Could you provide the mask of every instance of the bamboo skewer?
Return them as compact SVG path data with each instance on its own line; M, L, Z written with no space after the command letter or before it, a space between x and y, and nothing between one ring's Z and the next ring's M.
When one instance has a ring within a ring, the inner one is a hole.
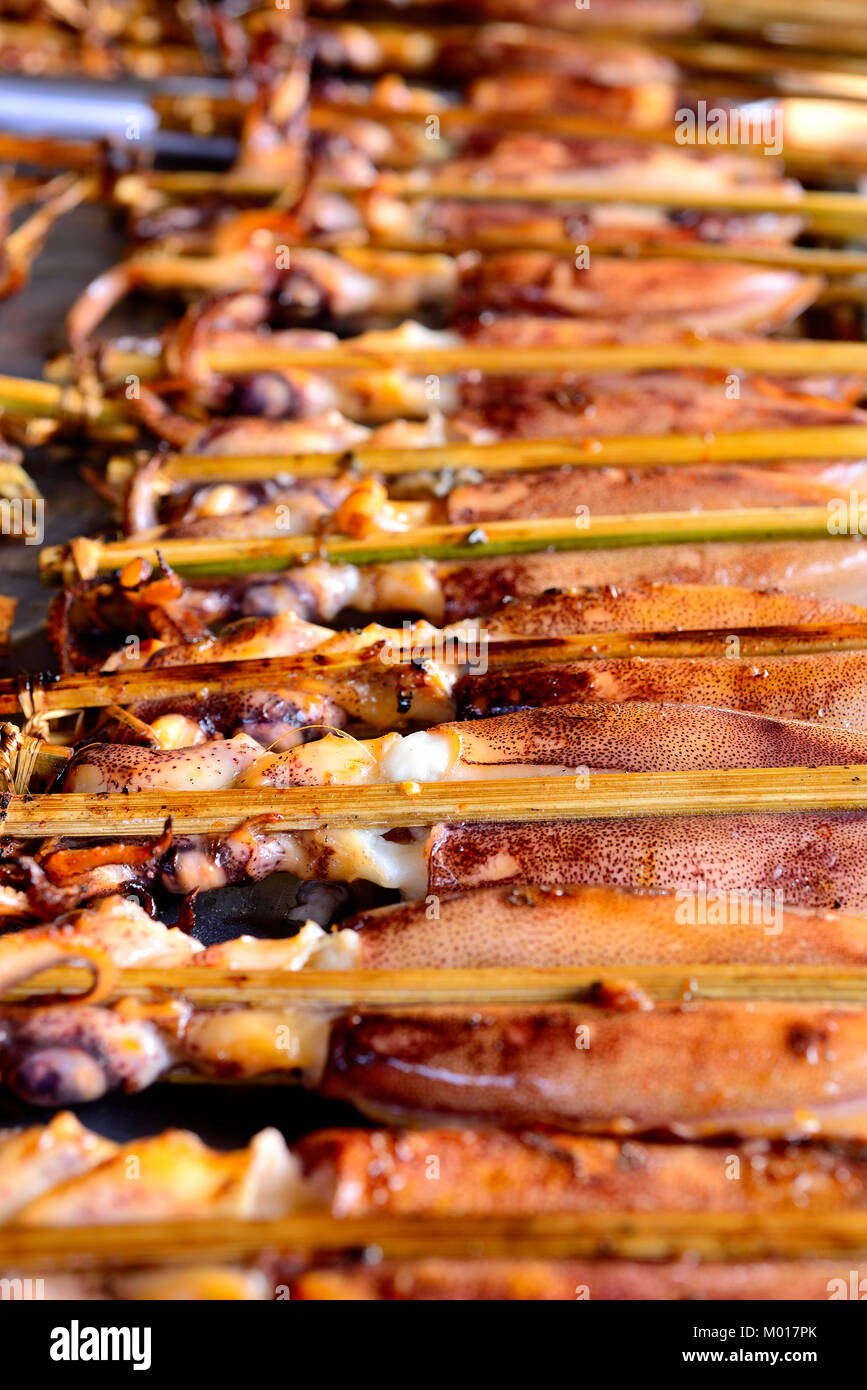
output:
M55 1228L6 1227L0 1233L0 1268L4 1271L134 1267L237 1260L254 1257L265 1251L311 1255L375 1248L385 1260L417 1257L579 1259L599 1257L632 1260L676 1259L688 1255L708 1260L794 1259L808 1257L851 1260L867 1258L867 1213L849 1210L844 1212L704 1213L626 1213L590 1212L522 1217L414 1216L333 1217L329 1212L308 1211L269 1221L250 1221L240 1217Z
M274 688L290 683L332 682L335 676L350 677L362 660L368 662L385 643L379 637L360 650L327 657L314 653L240 661L233 660L99 673L75 673L45 682L8 678L0 680L0 717L15 716L38 701L39 713L70 713L83 709L109 708L148 699L168 700L194 696L203 701L215 694ZM797 624L789 627L711 629L662 633L596 632L552 639L528 638L489 640L485 648L489 669L581 661L661 657L686 659L710 654L723 657L734 639L742 657L809 654L867 649L867 623ZM399 672L403 665L390 659L388 664Z
M203 365L219 375L294 368L322 371L393 369L397 361L405 371L453 373L472 370L490 374L518 375L568 372L579 374L684 369L755 372L767 376L802 374L823 371L841 374L867 372L867 343L773 339L747 342L696 339L669 343L617 343L594 346L509 347L467 343L452 346L404 344L366 345L347 340L325 348L297 346L267 335L259 341L250 340L207 348L201 353ZM145 380L160 372L160 358L148 351L121 349L110 366L119 375L134 374ZM43 389L26 393L35 413L51 411L52 392L60 389L52 383L25 383ZM14 401L15 381L0 383L0 404Z
M775 339L746 342L698 339L671 343L609 344L591 347L504 347L465 343L455 346L388 345L380 348L345 341L324 349L291 346L265 338L260 343L208 348L202 354L211 371L228 374L283 368L360 370L394 366L396 360L407 370L454 372L473 370L494 374L554 373L558 372L591 373L677 369L739 370L773 376L822 372L847 374L867 371L867 343Z
M765 376L829 373L867 373L867 344L812 340L767 340L746 342L696 339L660 344L611 344L589 347L510 348L465 343L458 346L354 345L349 341L324 349L303 348L265 337L261 343L247 341L230 346L214 347L203 353L203 360L213 372L235 374L264 370L303 368L323 371L393 369L396 360L407 370L450 373L470 370L509 375L564 372L587 374L679 369L753 372ZM23 419L69 419L134 435L135 423L121 402L54 382L0 376L0 413ZM152 377L160 361L153 353L136 351L117 359L126 374Z
M0 417L8 415L20 420L40 421L46 419L64 420L110 428L116 437L131 438L138 432L120 403L107 399L97 392L83 391L73 385L59 385L54 383L0 375Z
M466 181L428 173L421 179L413 173L386 172L367 190L409 200L430 198L475 202L503 201L589 205L628 204L642 206L759 214L798 215L808 218L816 230L842 229L850 235L867 223L867 197L856 194L790 188L782 192L760 187L741 186L719 190L679 188L619 188L606 181L585 177L544 182ZM268 171L230 171L224 174L195 171L155 171L118 180L114 194L121 203L133 205L146 189L171 197L198 197L215 194L228 199L270 199L287 196L286 178L277 178ZM333 179L323 179L318 185L322 191L358 198L359 186Z
M396 476L422 472L468 468L484 473L533 471L557 467L604 468L614 466L647 467L824 459L858 459L867 456L867 426L813 426L706 434L648 435L574 439L523 439L471 444L454 443L417 449L356 446L350 450L290 455L235 456L186 453L167 453L158 472L160 483L254 482L285 477L336 477L350 471L363 475ZM108 477L111 482L125 483L136 467L136 462L119 455L108 462Z
M390 196L412 200L421 198L454 199L475 202L513 201L539 203L573 202L600 205L628 203L644 206L684 207L700 211L728 211L746 213L802 214L818 220L827 217L837 220L851 219L857 223L867 220L867 196L847 193L793 189L781 191L741 186L719 190L663 188L632 188L627 192L605 181L579 177L572 181L556 179L548 183L527 181L523 183L494 180L463 181L435 174L419 177L411 174L393 173L382 175L375 189ZM337 181L324 180L323 191L352 192Z
M624 203L652 207L687 208L697 211L726 211L752 214L804 215L816 225L829 218L836 224L851 221L853 233L867 218L867 197L857 194L794 188L779 191L746 185L723 189L631 188L627 191L610 183L579 176L572 181L565 179L520 183L492 179L469 182L434 173L419 176L413 173L383 173L375 186L377 192L411 201L425 198L487 203L491 202L572 203L602 205ZM336 180L322 180L323 191L344 192L352 191Z
M699 512L676 512L578 518L564 517L530 521L485 523L484 527L444 525L418 527L407 533L383 533L371 539L326 539L310 536L163 539L147 544L135 539L106 543L81 539L67 546L45 547L40 554L40 571L44 582L59 582L70 569L87 577L110 573L141 557L157 565L161 558L180 574L194 577L279 572L317 559L337 564L371 565L424 559L457 562L497 556L599 548L702 542L848 538L849 530L831 530L828 506L746 508ZM854 527L853 534L859 534L857 516L846 521Z
M609 257L618 251L631 259L700 260L787 269L834 279L834 290L842 302L857 294L863 285L856 277L867 274L867 252L796 246L744 246L712 242L610 241L608 232L600 254ZM235 282L255 288L259 283L249 256L243 251L205 256L165 252L154 249L126 262L150 275L150 283L164 289L217 293ZM388 270L387 258L394 255L457 256L470 251L482 256L495 255L504 249L548 252L572 260L576 253L576 240L529 236L517 238L509 229L491 228L480 234L480 240L423 240L374 238L359 249L369 253L368 269L375 274L378 268L374 256L382 257L383 270ZM126 349L110 340L102 344L100 366L103 377L122 377L146 360L147 353ZM48 380L62 382L69 380L75 364L71 354L60 354L47 365ZM315 239L293 240L289 250L325 249L344 256L351 248L331 247ZM592 251L593 236L586 241Z
M421 1008L446 1004L532 1004L592 1001L601 982L625 981L656 1001L769 1000L867 1005L867 967L728 965L675 966L627 965L543 968L490 968L323 971L227 970L206 966L137 967L115 971L98 1002L105 1005L127 997L146 1001L176 995L201 1008L225 1005L350 1010L358 1008ZM16 1003L62 994L74 1002L94 985L90 969L67 965L46 970L4 991L0 1001Z
M304 367L316 370L356 370L395 366L396 359L405 370L444 371L480 371L492 374L560 373L608 373L612 371L658 371L692 368L721 371L742 370L775 377L801 373L856 373L867 370L867 343L825 342L799 338L792 342L776 339L745 343L696 339L690 342L660 343L611 343L593 347L491 347L472 342L452 347L402 346L355 346L348 341L323 349L290 346L265 339L260 343L246 343L242 346L211 347L202 354L211 370L221 373L274 370L280 367Z
M816 10L809 4L798 5L795 0L740 0L735 10L723 0L706 0L703 9L705 21L717 25L728 26L734 18L757 25L776 20L783 20L793 25L803 22L815 22ZM821 21L827 32L839 29L844 31L832 36L845 42L845 27L864 19L862 0L824 0Z
M170 818L176 835L231 832L247 821L258 820L263 833L331 828L422 827L435 823L507 823L659 816L867 809L867 764L814 768L739 769L669 773L611 773L553 777L494 778L480 782L370 785L360 792L358 786L226 789L203 792L138 792L134 794L61 793L7 797L0 807L0 832L8 836L28 838L66 835L101 839L160 835Z

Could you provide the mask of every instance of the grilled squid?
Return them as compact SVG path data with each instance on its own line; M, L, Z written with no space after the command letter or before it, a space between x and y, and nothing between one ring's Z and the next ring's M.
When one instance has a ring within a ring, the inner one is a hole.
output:
M581 701L662 701L681 700L797 721L818 721L838 726L867 730L867 701L864 697L867 678L867 652L839 652L835 653L748 658L706 657L686 658L644 657L532 665L530 661L516 669L463 674L455 687L456 710L465 717L498 715L514 710Z
M624 140L553 141L536 135L510 135L481 142L479 147L413 172L417 191L411 200L392 193L382 177L360 197L327 191L312 180L295 210L310 236L333 245L336 232L350 233L353 240L367 239L375 246L399 245L407 241L438 251L443 242L460 242L473 246L531 245L593 244L594 254L649 242L675 250L682 242L721 241L734 246L778 245L793 241L804 225L794 206L791 214L734 215L722 209L685 217L661 208L630 203L630 194L637 190L669 190L687 186L723 193L746 182L774 193L798 195L796 182L778 178L766 160L697 159L685 149L649 149L629 142L627 132ZM496 78L477 85L475 95L494 109L534 106L568 109L571 80L510 73L507 88ZM477 200L423 193L430 176L454 179L458 186L470 186L475 178L552 185L551 201L521 201L517 197ZM576 206L573 195L582 174L592 187L604 182L623 199L600 205ZM425 90L423 114L434 111L435 96ZM555 198L559 175L567 192L562 203Z
M867 912L867 887L862 869L867 848L867 815L861 812L667 816L575 822L446 826L392 832L324 827L315 831L288 832L252 821L227 835L178 837L159 865L160 881L169 892L184 894L287 872L303 878L369 881L412 898L490 884L611 884L634 889L676 892L699 881L728 891L780 893L784 905L856 913ZM88 894L87 882L80 882L79 891Z
M771 589L849 604L862 604L866 593L867 549L860 536L798 541L704 542L550 552L441 563L424 559L363 566L315 561L295 567L278 576L256 576L226 592L226 607L233 616L272 616L290 609L313 622L334 622L347 608L371 614L399 611L421 615L436 624L450 623L490 611L507 599L527 600L553 589L596 588L632 589L647 584L710 586L726 585L763 590Z
M62 1226L190 1219L219 1215L264 1219L286 1214L301 1196L299 1167L277 1131L269 1128L256 1135L246 1149L223 1153L210 1148L191 1132L172 1130L119 1145L84 1127L70 1112L60 1112L48 1125L15 1131L0 1131L0 1180L3 1196L0 1213L3 1223L19 1226ZM130 1158L137 1159L137 1180L130 1181Z
M7 990L20 981L55 966L78 960L93 962L98 976L105 960L117 967L132 967L145 964L170 967L189 963L200 947L199 943L177 928L169 928L154 920L132 899L112 895L100 900L94 909L71 913L53 922L0 935L0 990Z
M163 1219L204 1219L220 1214L260 1219L289 1215L300 1207L324 1208L338 1217L359 1217L384 1212L395 1215L523 1215L575 1211L745 1211L862 1209L867 1202L865 1162L854 1151L845 1158L821 1144L733 1143L729 1148L600 1138L547 1129L518 1132L474 1128L394 1129L337 1128L311 1133L289 1148L275 1129L260 1131L245 1149L223 1152L207 1147L193 1132L172 1130L121 1145L85 1128L70 1112L59 1112L47 1125L0 1133L0 1170L4 1179L3 1223L21 1226L127 1223ZM133 1184L124 1174L131 1156L139 1157L139 1179ZM739 1164L741 1181L727 1178L733 1157ZM430 1157L437 1158L438 1180L430 1181Z
M0 1072L13 1093L32 1103L56 1106L94 1100L114 1089L140 1091L179 1066L213 1077L303 1077L378 1114L383 1108L611 1132L669 1129L682 1137L731 1132L775 1138L808 1134L863 1138L863 1010L784 1005L654 1005L621 983L592 1003L536 1009L496 1008L482 1012L441 1008L340 1018L296 1008L194 1007L182 1001L149 1004L122 999L110 1007L70 1002L62 1008L16 1006L0 1012ZM0 941L0 989L57 963L61 947L69 959L101 948L119 965L195 963L234 971L380 969L590 964L621 969L640 963L861 963L867 954L864 923L837 915L778 910L761 926L740 901L741 916L725 928L688 924L676 895L637 895L611 889L494 888L442 899L433 915L426 902L382 909L353 918L331 936L311 922L288 941L241 938L203 949L118 897L106 900L65 926L28 929ZM687 1072L656 1080L656 1071L670 1048L693 1059ZM757 1107L768 1064L773 1067L766 1106Z
M687 1260L644 1262L607 1258L603 1260L476 1259L468 1260L431 1258L379 1263L375 1268L360 1263L314 1269L295 1275L288 1284L295 1301L575 1301L577 1297L617 1301L825 1301L832 1296L849 1297L850 1280L860 1289L867 1267L852 1260L852 1272L841 1278L840 1260L821 1259L692 1262Z
M500 882L599 883L674 891L699 876L716 887L778 889L787 904L861 912L867 900L859 856L863 856L865 815L853 813L651 818L625 822L460 825L394 832L383 829L320 829L296 832L251 822L228 834L177 839L158 862L164 886L182 894L284 871L306 878L367 880L420 898L426 892ZM330 736L279 755L268 754L243 737L160 754L137 748L91 745L74 756L65 775L66 789L96 792L123 788L190 787L200 763L215 785L282 786L432 781L463 782L471 778L553 774L586 776L587 772L835 765L864 762L864 733L690 705L637 703L556 707L367 741Z
M460 380L446 374L431 377L409 367L374 367L367 371L298 369L272 370L245 378L216 376L207 367L186 369L193 382L187 414L170 410L153 389L143 389L134 404L147 426L179 446L197 453L210 453L216 439L222 453L298 453L298 422L312 424L314 435L329 435L321 426L332 419L331 433L347 433L342 421L382 427L368 444L432 443L431 416L451 439L484 443L519 438L601 438L624 435L706 433L812 425L859 424L866 418L851 402L861 394L860 378L793 378L786 386L736 374L737 346L732 344L733 374L740 379L736 395L732 389L732 373L665 370L620 374L471 374ZM485 330L474 333L470 341L450 330L430 330L410 321L397 330L364 334L353 342L360 352L387 352L398 362L405 348L451 348L485 342ZM552 342L579 347L612 334L606 329L591 335L580 320L568 320L554 335L546 320L516 319L500 325L509 346L531 349ZM338 340L299 331L271 334L273 346L329 349ZM261 333L206 335L211 350L261 348ZM211 426L200 424L201 407L214 414Z
M341 730L350 717L377 731L440 723L454 714L471 719L560 704L626 702L697 703L796 721L817 721L842 728L867 729L867 706L864 695L867 660L863 652L847 651L756 658L723 656L606 658L587 656L570 663L548 660L534 666L532 644L505 667L490 669L490 650L471 631L462 637L460 627L438 630L419 623L406 635L372 627L359 634L356 658L350 640L345 643L349 661L343 661L339 641L316 650L320 664L297 673L293 689L277 688L181 697L166 696L132 702L131 712L149 727L157 744L164 749L204 743L205 739L245 733L273 752L282 752L329 730ZM707 640L709 650L720 652L720 638ZM434 650L453 659L435 660ZM111 722L101 734L113 737Z
M252 224L242 213L232 247L227 245L231 228L224 228L219 239L227 248L210 256L180 256L151 248L101 276L76 305L74 321L91 335L99 319L129 290L220 293L214 310L192 309L187 321L163 332L160 346L164 360L182 351L192 379L205 382L189 349L190 325L201 340L201 314L221 315L208 346L228 346L231 305L256 307L286 344L329 346L334 340L326 333L291 336L291 327L324 314L332 321L398 320L433 311L449 319L495 313L514 318L559 315L558 331L572 341L636 334L767 332L784 327L808 307L822 288L819 279L794 272L723 262L703 264L672 260L632 261L599 256L584 268L573 259L542 252L512 252L458 257L346 248L336 254L310 247L293 248L289 267L278 271L279 249L290 233L285 225ZM301 392L309 376L280 373L261 375L262 391L270 381L272 404L295 389ZM114 349L120 364L124 348L111 342L103 347L101 372L112 375ZM545 326L531 321L525 327L541 335ZM75 345L84 349L88 340L80 330ZM148 352L157 344L144 339L141 350ZM596 329L595 335L584 333L584 324ZM236 332L250 331L242 320ZM343 394L331 403L352 399Z
M22 1227L208 1219L221 1215L259 1220L286 1217L301 1207L329 1211L338 1217L438 1215L469 1216L661 1210L688 1213L852 1210L865 1204L864 1163L853 1151L845 1156L822 1144L729 1143L725 1148L580 1136L550 1129L518 1132L484 1129L335 1129L308 1135L290 1150L274 1128L259 1132L245 1149L218 1153L187 1131L169 1131L120 1145L82 1126L69 1112L61 1112L47 1125L0 1133L0 1220ZM336 1265L298 1269L298 1261L266 1250L245 1266L205 1265L80 1273L48 1273L39 1290L44 1299L266 1299L281 1287L301 1300L470 1298L575 1299L577 1289L597 1298L826 1298L840 1276L833 1261L649 1262L610 1258L563 1261L520 1259L418 1259L372 1265L345 1259ZM430 1181L432 1159L436 1161L437 1182ZM733 1161L741 1180L728 1178ZM138 1181L128 1180L132 1160Z
M301 1078L328 1097L349 1101L366 1113L384 1119L437 1116L449 1122L498 1121L509 1127L543 1124L580 1132L612 1135L662 1133L692 1140L732 1134L771 1139L821 1138L862 1143L867 1139L867 1012L864 1008L769 1002L652 1004L620 983L607 1000L563 1005L467 1007L437 1006L428 1009L358 1012L332 1019L313 1010L262 1007L205 1009L121 1000L109 1009L75 1005L62 1010L37 1007L5 1010L0 1055L6 1081L17 1095L42 1104L61 1105L94 1099L112 1089L141 1090L177 1066L214 1079ZM671 1057L685 1058L685 1066L672 1068Z
M152 919L135 901L113 894L56 922L15 931L0 937L0 992L52 967L78 960L111 963L112 967L197 965L235 971L527 967L753 963L858 965L867 961L867 927L861 918L780 906L772 892L733 894L730 901L722 894L704 891L705 914L689 909L690 892L640 892L600 885L555 886L530 884L485 887L438 895L433 912L428 899L373 909L348 918L330 932L308 919L294 935L274 939L245 936L203 947L195 938Z
M548 822L529 825L435 826L425 849L428 891L436 893L493 884L547 883L613 885L644 891L678 892L705 883L723 891L769 893L780 903L815 910L839 909L852 915L867 912L867 884L863 869L867 840L867 815L859 811L654 816L627 820L613 818L588 822Z
M199 790L212 790L233 784L242 771L261 756L263 747L245 733L228 740L212 740L187 748L154 751L129 745L98 744L87 747L76 757L76 764L64 781L65 790L85 792L114 791L135 792L157 787L167 790L187 790L192 786Z
M673 488L681 511L715 509L724 495L728 507L819 506L859 491L867 481L864 464L817 464L764 465L711 465L633 470L619 468L542 470L531 475L503 473L477 481L457 483L443 498L407 500L389 493L383 483L373 478L335 485L329 501L303 484L290 483L248 487L221 484L199 490L186 504L180 503L181 518L133 532L142 543L197 537L309 535L321 530L360 537L400 531L427 524L482 524L489 521L577 515L621 515L671 511Z
M374 740L358 740L334 733L280 754L267 753L246 734L175 750L153 751L129 746L89 745L73 756L63 780L64 790L93 793L123 790L279 786L458 781L496 776L560 775L575 769L633 771L785 766L820 766L867 761L867 734L699 706L635 702L618 704L567 705L519 712L492 719L442 725L409 735L389 734Z
M592 1212L715 1212L838 1211L863 1209L867 1185L862 1158L822 1145L732 1141L723 1148L690 1143L608 1139L548 1129L517 1132L462 1127L413 1130L336 1128L307 1136L289 1149L276 1129L262 1130L245 1149L218 1153L188 1131L171 1130L118 1145L87 1129L66 1111L46 1125L0 1133L0 1220L20 1228L206 1219L222 1216L265 1221L308 1209L331 1212L335 1217L535 1215ZM180 1267L46 1274L39 1295L47 1299L264 1299L282 1287L294 1298L315 1299L521 1298L571 1298L582 1289L593 1298L758 1297L826 1298L839 1281L833 1260L652 1262L614 1258L562 1261L522 1259L417 1259L372 1265L345 1258L337 1266L300 1268L297 1259L268 1249L243 1266L189 1264ZM21 1282L20 1297L27 1298L27 1280ZM735 1163L740 1181L729 1179Z
M414 648L435 637L463 639L468 646L485 632L492 641L524 637L562 638L581 633L642 633L683 632L691 634L737 628L785 628L800 624L827 624L867 621L867 608L802 593L746 588L732 584L671 584L653 582L624 587L609 585L549 590L531 597L507 599L483 616L464 618L457 627L438 633L421 623L395 631L374 625L359 634L352 631L336 635L328 628L307 622L291 611L266 617L239 619L222 629L221 634L175 644L151 642L145 662L152 667L297 655L327 645L330 653L358 650L374 639L400 640ZM130 659L124 647L102 669L112 670ZM219 592L208 591L217 618L222 614Z
M757 1002L747 1003L658 1004L649 1009L613 1009L587 1005L555 1006L532 1010L502 1006L471 1012L450 1007L353 1017L336 1023L321 1087L325 1095L350 1100L368 1113L395 1118L414 1112L457 1117L470 1114L511 1124L550 1123L585 1131L621 1134L661 1131L687 1138L736 1133L747 1136L818 1136L861 1140L867 1133L867 1015L863 1010ZM672 1068L673 1057L683 1058L684 1066Z

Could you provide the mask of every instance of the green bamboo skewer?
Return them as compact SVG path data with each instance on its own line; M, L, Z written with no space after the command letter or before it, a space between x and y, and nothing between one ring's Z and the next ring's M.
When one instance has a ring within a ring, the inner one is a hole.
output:
M139 557L158 565L160 557L179 573L191 577L277 572L319 559L338 564L373 565L424 559L445 562L556 551L718 541L841 539L850 533L831 531L828 507L805 506L589 517L564 517L524 522L491 522L482 527L445 525L420 527L404 534L387 534L364 540L289 536L169 539L144 544L136 539L106 543L81 539L69 546L45 547L40 554L40 572L44 582L60 582L70 567L90 576L113 572Z

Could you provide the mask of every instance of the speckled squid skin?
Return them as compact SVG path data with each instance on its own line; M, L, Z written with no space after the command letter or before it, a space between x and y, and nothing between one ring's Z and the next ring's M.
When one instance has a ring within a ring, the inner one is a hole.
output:
M673 816L520 824L434 827L429 841L429 892L444 893L488 884L545 883L552 885L591 884L670 892L702 882L730 890L780 890L784 905L856 913L867 913L867 812L795 812L762 814Z
M620 704L557 705L541 709L525 709L502 717L438 726L455 731L460 739L460 767L466 771L510 765L632 771L650 771L798 766L867 763L867 735L702 705L634 701Z
M132 745L106 744L90 744L73 756L64 775L62 790L84 792L131 792L164 789L189 790L192 786L202 791L228 786L263 754L261 745L243 733L231 739L218 740L175 750L153 750Z
M841 537L817 540L745 542L707 542L592 549L557 553L537 553L523 556L481 559L461 564L440 564L437 569L443 595L444 622L451 622L491 610L507 598L527 599L553 589L608 585L623 589L660 581L668 585L732 585L762 590L776 588L791 594L805 593L843 603L862 604L867 598L867 547L860 537Z
M865 485L865 464L797 464L760 466L731 464L645 468L551 469L531 473L507 474L457 486L446 496L446 512L449 523L483 525L486 521L576 515L578 507L588 507L590 515L615 515L739 507L823 505L832 497L847 497L850 489L858 490Z
M437 725L417 738L448 739L451 752L444 780L497 776L528 776L537 771L569 775L575 768L605 771L660 771L822 766L867 763L867 734L693 704L632 702L561 705L523 710L493 718ZM210 789L232 786L322 785L383 780L389 774L370 775L386 763L381 742L331 738L272 755L247 734L158 751L128 745L92 744L75 753L62 782L65 790L81 792Z
M772 1144L765 1141L712 1145L617 1140L544 1129L517 1131L453 1128L411 1130L343 1128L320 1131L301 1139L294 1149L311 1189L337 1217L354 1217L386 1212L395 1215L531 1215L552 1212L728 1211L749 1212L861 1209L867 1206L867 1159L852 1151L819 1144ZM431 1180L432 1159L436 1159L436 1180Z
M543 1124L581 1132L621 1135L661 1132L690 1140L734 1133L745 1137L867 1140L867 1009L764 1002L659 1003L649 1009L605 1007L588 1003L540 1006L446 1007L345 1016L335 1023L321 1091L378 1117L437 1116L444 1120L495 1120L506 1127Z
M553 663L463 676L455 686L456 713L465 718L483 718L518 710L583 701L681 701L724 708L787 720L821 721L825 725L867 730L867 651L843 651L812 654L750 658L713 657L594 659L561 664Z
M867 1265L837 1260L819 1260L695 1263L682 1260L662 1263L616 1260L545 1261L541 1260L456 1260L433 1259L309 1270L290 1281L291 1297L298 1301L573 1301L586 1298L593 1301L732 1300L826 1301L842 1277L848 1287L850 1265L855 1273L856 1286L867 1274Z
M690 632L731 627L787 627L793 624L844 621L867 621L867 608L811 595L741 587L735 584L643 582L624 587L608 583L597 586L557 588L526 598L506 601L489 615L484 626L492 637L513 634L554 638L594 632Z
M621 966L644 964L802 963L867 965L867 920L838 913L787 910L781 919L765 920L755 907L728 925L682 924L682 906L675 894L633 893L604 885L557 888L515 885L484 888L439 897L435 903L408 902L371 910L341 924L356 931L360 949L358 968L366 969Z

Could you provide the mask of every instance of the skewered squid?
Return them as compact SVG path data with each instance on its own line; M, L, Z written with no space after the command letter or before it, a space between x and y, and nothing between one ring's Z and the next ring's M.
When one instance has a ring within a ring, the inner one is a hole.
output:
M159 394L145 383L129 404L152 430L180 448L194 453L289 454L299 451L305 436L294 423L298 419L313 427L333 442L343 430L346 447L362 442L357 427L391 424L390 432L365 437L367 444L424 445L426 437L420 423L438 419L440 434L452 439L479 442L526 438L608 437L616 435L698 433L783 427L863 423L863 414L853 403L863 390L860 378L796 378L780 384L736 372L738 345L732 341L732 371L645 371L632 374L563 372L556 374L435 376L401 365L329 371L326 357L320 370L275 367L256 372L243 369L243 350L262 351L262 335L257 329L269 306L256 295L198 304L184 328L184 348L176 378L170 378ZM454 330L432 330L410 321L393 330L360 334L353 344L360 353L386 351L399 362L401 350L467 347L470 367L472 346L495 346L503 333L511 347L582 346L615 336L606 325L589 333L580 319L557 321L521 317L505 321L495 333L482 327L462 336ZM338 341L333 335L307 329L291 329L272 333L268 346L328 352ZM239 367L219 375L211 369L206 350L237 352ZM179 396L174 409L162 396L169 393ZM200 418L202 408L214 416L204 425ZM159 370L159 358L146 359L152 370Z
M730 1134L777 1139L815 1137L863 1142L867 1136L864 1063L867 1014L862 1008L769 1002L660 1004L615 992L612 1002L535 1006L437 1006L424 1010L364 1011L330 1020L324 1014L289 1008L202 1009L178 1002L148 1004L123 999L110 1008L74 1004L63 1010L35 1007L4 1009L0 1052L7 1081L19 1095L41 1104L60 1105L96 1099L111 1089L142 1090L179 1065L209 1077L303 1079L327 1096L350 1101L368 1114L387 1119L438 1116L448 1121L498 1121L508 1126L549 1124L581 1132L617 1135L661 1132L690 1140ZM688 1059L688 1067L671 1069L672 1055Z
M210 737L243 734L279 752L327 728L341 729L349 718L379 731L441 722L456 714L475 717L558 704L623 700L681 700L793 720L808 720L857 729L864 727L862 652L844 649L782 656L740 654L740 637L732 637L729 623L747 638L767 636L786 647L786 640L834 639L835 626L863 622L863 610L734 589L667 589L663 586L644 590L550 594L528 602L507 604L495 613L438 630L421 621L396 630L377 625L338 634L290 615L241 621L226 628L222 635L173 646L151 639L141 642L137 659L126 644L103 664L104 670L130 670L143 665L155 672L155 694L129 702L130 712L148 728L152 747L167 749L202 744ZM276 682L257 690L255 680L244 691L212 691L177 697L158 693L157 670L270 657L300 658ZM616 656L606 656L606 625L661 638L666 631L688 638L690 655L635 656L631 638ZM558 644L587 630L601 636L577 661L558 656ZM123 739L124 730L109 719L94 730L96 738ZM549 639L541 665L537 639ZM800 633L793 623L821 624Z
M867 735L805 722L785 721L696 705L625 702L558 706L520 711L490 719L444 724L408 735L388 734L374 740L359 740L332 733L282 753L269 753L246 734L227 740L210 740L190 748L155 750L105 744L88 745L73 756L63 777L62 789L87 793L200 787L204 790L232 786L285 786L462 781L494 776L566 775L571 771L651 771L776 766L815 766L867 762Z
M105 272L82 294L70 314L71 341L79 352L89 348L100 320L131 290L220 296L164 331L159 342L124 338L123 345L103 343L98 370L108 376L135 343L174 370L196 368L195 345L203 339L202 319L215 326L211 346L227 346L233 318L239 335L249 330L253 310L276 331L323 319L332 323L394 322L422 314L466 323L468 331L478 332L477 315L518 320L518 332L542 334L543 326L520 321L553 315L562 334L568 324L573 342L675 335L689 331L718 334L774 331L793 321L813 302L822 287L821 279L794 271L727 262L696 263L675 260L631 261L598 254L586 268L565 256L541 252L464 253L456 258L436 253L416 254L347 247L338 253L301 245L283 260L278 253L292 229L249 217L236 229L240 244L207 256L161 253L157 247L139 251L119 266ZM218 238L218 245L229 243L230 224ZM308 337L309 345L328 340Z
M766 963L859 965L867 959L867 925L857 916L779 907L747 893L722 926L689 921L685 895L582 885L559 887L533 885L493 886L440 895L435 914L426 900L373 908L346 918L330 934L310 919L293 936L271 939L243 936L203 947L193 936L151 918L135 900L114 894L53 921L0 936L0 987L4 991L43 970L81 960L99 970L107 961L116 967L168 967L191 964L237 971L337 969L390 970L437 968L542 967L598 965Z
M138 1091L180 1064L214 1077L305 1076L307 1082L376 1114L432 1114L502 1120L510 1124L553 1124L594 1133L664 1132L691 1139L729 1133L770 1138L817 1136L863 1140L867 1132L863 1095L865 1010L855 1007L781 1003L656 1003L622 984L603 987L593 1002L547 1006L436 1007L426 1010L369 1011L332 1018L321 1012L269 1007L197 1008L177 999L148 1003L122 999L111 1007L73 1003L61 1010L38 1005L6 1007L0 1025L2 1072L17 1094L52 1105L96 1098L112 1087ZM330 940L320 932L303 942L231 943L201 953L200 960L232 967L284 957L284 968L331 967L345 954L354 963L372 958L364 943L372 919L362 919ZM564 928L581 936L596 899L616 913L625 905L627 940L633 937L644 904L615 895L539 895L534 902L557 942ZM121 919L120 956L139 929L136 910L116 899L82 918L77 941L66 942L71 957L109 939ZM50 962L43 949L64 939L41 927L5 944L7 979ZM466 909L459 899L432 930L452 938L462 959L460 934L490 905L490 893ZM804 932L800 946L823 929L818 919L790 914L788 924ZM853 921L834 932L845 953L862 933ZM421 919L398 909L392 930L419 932ZM664 904L656 902L636 930L649 934ZM674 1073L667 1062L673 1050L691 1065Z
M2 1219L17 1226L127 1222L235 1216L262 1220L307 1208L332 1211L336 1216L415 1215L532 1215L548 1213L662 1210L678 1212L854 1209L864 1205L863 1161L820 1145L731 1144L724 1150L693 1144L644 1143L579 1136L548 1129L511 1132L472 1129L384 1130L333 1129L308 1136L289 1150L275 1129L261 1131L244 1151L215 1153L190 1133L172 1130L124 1146L109 1142L62 1111L48 1125L0 1133L0 1169L9 1187ZM834 1273L833 1261L708 1262L694 1268L681 1262L647 1263L617 1259L575 1261L418 1259L367 1267L351 1261L305 1269L293 1258L264 1252L244 1264L48 1275L39 1292L43 1298L249 1299L432 1298L574 1298L581 1288L592 1297L696 1297L827 1297ZM10 1297L33 1295L26 1281L9 1281ZM121 1180L131 1157L138 1161L139 1182ZM733 1159L739 1163L743 1180L734 1183L725 1176ZM436 1158L438 1182L430 1182L430 1164Z

